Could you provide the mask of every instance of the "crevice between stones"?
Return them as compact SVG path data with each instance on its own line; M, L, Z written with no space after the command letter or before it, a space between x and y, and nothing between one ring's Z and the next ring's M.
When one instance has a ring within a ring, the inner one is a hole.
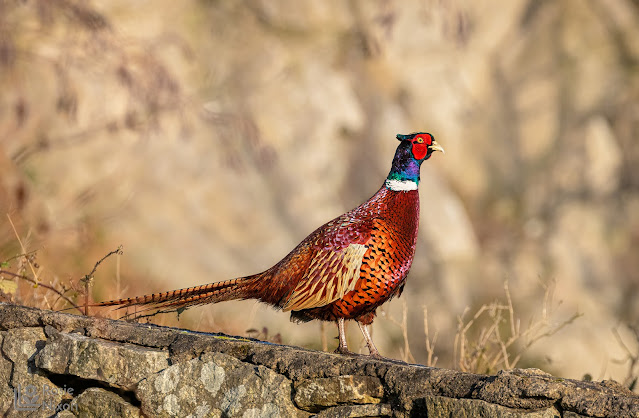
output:
M141 403L137 398L134 390L128 390L121 388L116 388L98 380L91 379L87 379L67 374L61 374L51 373L42 369L38 369L42 375L51 381L55 385L62 390L66 388L73 388L73 398L77 397L90 388L101 388L117 395L130 404L136 407L141 407Z

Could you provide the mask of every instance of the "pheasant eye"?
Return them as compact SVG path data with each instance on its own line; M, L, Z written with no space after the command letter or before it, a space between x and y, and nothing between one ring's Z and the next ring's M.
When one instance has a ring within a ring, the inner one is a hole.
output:
M422 137L418 137L416 140L416 143L420 143L420 144L424 142L424 139Z

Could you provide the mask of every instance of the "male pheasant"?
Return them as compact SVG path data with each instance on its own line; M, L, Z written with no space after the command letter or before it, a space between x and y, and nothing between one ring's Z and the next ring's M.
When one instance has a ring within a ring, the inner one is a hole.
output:
M315 319L338 322L339 344L336 352L349 354L344 329L344 320L355 320L361 329L371 356L380 357L367 328L373 321L377 307L402 292L414 256L419 222L419 199L418 188L421 164L435 151L444 151L431 134L419 132L406 135L396 135L399 142L389 175L378 192L358 207L334 219L315 230L277 264L263 272L245 277L167 292L99 303L95 306L115 306L126 307L138 305L160 312L169 312L197 305L239 299L255 299L291 313L291 320L304 322Z

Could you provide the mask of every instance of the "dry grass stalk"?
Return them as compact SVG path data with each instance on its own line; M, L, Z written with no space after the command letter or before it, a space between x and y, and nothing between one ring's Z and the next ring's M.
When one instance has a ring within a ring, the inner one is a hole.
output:
M20 248L21 253L5 260L0 260L0 296L11 302L53 310L59 309L66 304L72 307L66 309L76 309L83 313L88 314L88 286L99 266L105 259L114 254L122 255L122 247L110 252L97 262L90 274L86 275L75 283L70 281L66 282L61 281L57 276L47 283L43 283L42 276L43 268L35 261L38 250L28 250L29 232L26 239L21 238L10 216L6 214ZM84 311L72 299L80 295L85 295ZM20 291L20 283L28 283L31 291L25 292ZM17 266L11 270L11 263L15 259ZM38 292L43 288L46 292ZM51 295L56 295L52 300Z
M320 330L321 340L322 350L326 352L327 350L328 352L328 343L326 333L326 324L324 321L320 321Z
M400 349L400 354L403 361L408 362L415 363L415 359L410 350L409 342L408 337L408 324L407 315L408 309L407 304L405 299L402 299L402 318L400 322L384 310L381 311L382 316L384 316L394 324L400 328L402 332L404 347Z
M461 371L480 373L493 373L501 369L510 369L516 367L522 357L532 345L543 339L555 334L578 318L582 314L576 313L557 325L553 325L551 321L553 293L554 286L545 286L544 301L542 305L541 317L536 320L532 319L526 328L522 329L520 320L516 316L515 312L507 281L504 285L506 304L495 302L481 306L472 318L466 321L467 308L458 319L458 329L454 343L454 361ZM477 330L478 334L474 339L471 335L471 330Z
M438 336L438 331L437 329L431 339L430 334L428 320L428 313L427 308L424 304L423 309L424 323L425 341L425 345L427 353L427 358L426 365L432 367L436 365L438 357L434 355L434 351Z
M621 364L628 363L628 372L622 384L626 387L633 391L638 389L637 384L639 380L639 349L637 352L633 352L624 341L618 329L613 327L612 331L615 338L620 346L625 352L625 357L621 359L613 360L614 363ZM633 333L637 343L639 346L639 325L628 325L629 330Z

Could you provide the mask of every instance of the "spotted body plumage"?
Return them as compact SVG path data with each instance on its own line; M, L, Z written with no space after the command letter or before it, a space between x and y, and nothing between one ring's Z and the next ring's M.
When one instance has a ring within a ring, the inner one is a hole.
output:
M321 320L337 322L339 333L338 352L348 352L344 331L344 320L355 320L361 328L371 354L375 356L379 355L366 326L373 322L376 308L394 296L401 294L415 253L419 220L419 195L417 188L421 163L430 157L433 151L444 151L427 132L396 136L400 141L387 180L377 193L361 205L323 225L312 233L279 262L264 272L250 276L180 290L100 303L96 306L117 306L124 307L140 305L162 312L185 308L196 305L235 299L256 299L291 313L291 319L297 321Z
M292 319L304 321L315 319L335 321L340 318L355 319L366 316L365 324L372 322L372 315L377 307L400 292L412 263L417 237L419 209L419 196L417 191L403 192L393 192L383 186L377 194L363 205L344 215L345 218L373 220L364 224L363 232L349 234L353 237L358 237L364 248L361 259L358 263L359 268L357 278L350 290L338 299L329 301L321 306L310 309L293 310ZM333 279L329 277L323 282L330 283ZM329 222L327 228L336 227ZM348 224L340 223L342 228ZM319 228L325 233L326 229Z

